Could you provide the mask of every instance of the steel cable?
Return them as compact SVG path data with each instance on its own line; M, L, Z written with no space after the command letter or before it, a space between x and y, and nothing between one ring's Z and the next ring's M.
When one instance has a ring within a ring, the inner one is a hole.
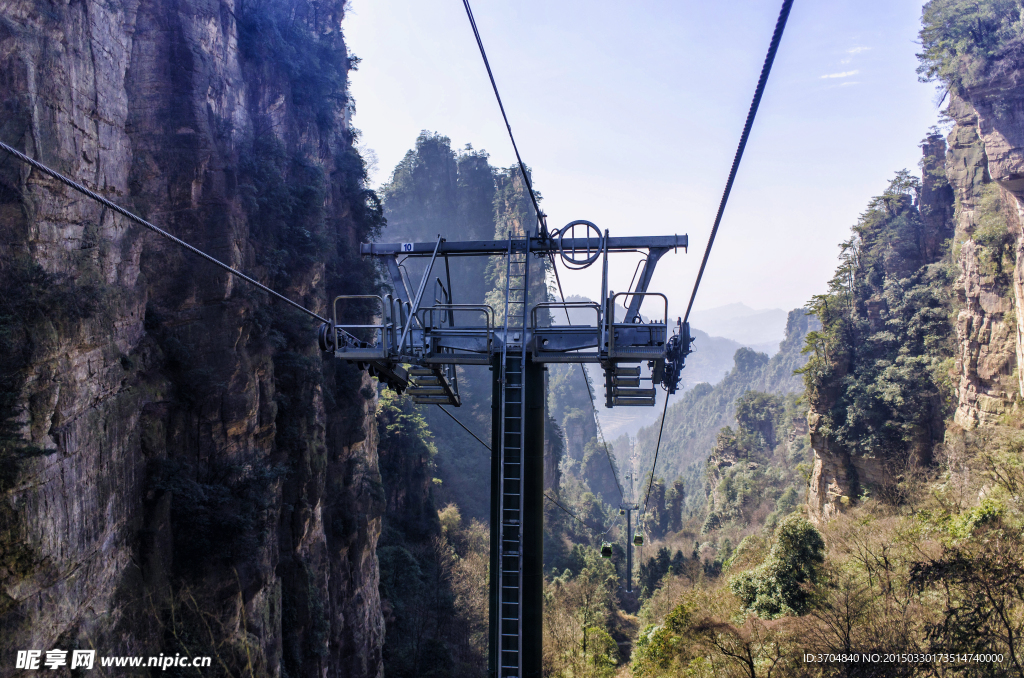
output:
M794 0L784 0L761 72L736 153L731 168L710 236L686 311L683 322L687 321L710 254L739 166L780 42Z
M593 534L601 539L614 528L614 519L608 528L603 532L599 532L599 530L590 526L580 518L574 512L546 493L543 496L589 530Z
M645 498L644 507L640 514L638 521L638 529L642 529L640 526L646 513L651 490L655 476L657 460L660 450L660 445L666 417L669 398L669 394L666 393L665 398L656 447L648 489Z
M488 445L457 418L451 413L443 407L440 403L436 403L440 410L446 414L468 433L474 438L490 452L492 451L492 448Z
M0 141L0 148L13 156L127 218L168 239L181 247L260 289L278 299L322 322L329 323L329 320L308 309L200 250L136 215L80 184Z
M544 216L541 211L524 163L522 159L517 145L495 81L477 25L468 0L462 0L488 75L517 159L520 170L527 188L540 225L544 225Z
M620 502L625 502L623 489L614 463L611 457L607 443L604 438L600 423L598 412L595 402L595 398L590 381L586 373L585 366L581 364L580 367L582 376L585 382L590 399L599 441L603 448L608 459L617 488L620 494ZM549 256L559 292L563 305L566 303L565 299L553 254L549 253ZM572 326L571 320L568 312L568 308L564 307L568 325Z

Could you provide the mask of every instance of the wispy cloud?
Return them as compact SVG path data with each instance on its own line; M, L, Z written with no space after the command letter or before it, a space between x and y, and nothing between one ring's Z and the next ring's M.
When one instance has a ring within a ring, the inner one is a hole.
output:
M819 77L822 79L827 79L846 78L858 74L860 70L854 70L850 71L847 71L829 74L823 75Z
M865 51L869 51L872 47L864 46L858 46L847 50L847 53L852 54L857 54Z
M847 81L839 84L841 85L839 86L849 86L861 84L860 83L859 81Z

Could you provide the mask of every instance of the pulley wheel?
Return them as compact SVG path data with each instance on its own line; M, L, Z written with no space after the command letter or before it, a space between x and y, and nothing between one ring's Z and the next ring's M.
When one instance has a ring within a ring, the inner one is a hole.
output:
M586 220L575 220L558 231L558 244L561 257L568 267L583 268L595 263L604 250L605 243L600 230L594 223ZM585 226L582 237L585 241L587 248L572 247L567 250L564 241L567 235L570 239L577 239L576 226ZM591 234L592 230L597 238L592 239Z

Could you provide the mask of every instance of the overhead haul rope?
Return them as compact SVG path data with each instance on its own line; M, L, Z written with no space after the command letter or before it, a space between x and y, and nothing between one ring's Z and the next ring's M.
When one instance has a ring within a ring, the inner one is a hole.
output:
M524 163L522 159L517 145L494 78L470 4L469 0L462 0L494 92L519 165L520 170L527 188L540 225L544 225L544 215L541 211ZM595 421L601 441L609 460L620 497L624 501L623 489L619 480L606 443L603 436L595 407ZM564 296L554 263L553 255L549 254L562 300L564 305ZM591 386L584 369L581 369L593 406L594 396ZM569 316L566 309L567 321Z
M442 406L440 403L436 403L440 410L446 414L468 433L485 447L489 452L493 449L488 445L456 417Z
M683 321L687 321L715 239L739 166L778 48L794 0L784 0L761 72L750 108L746 120L714 223Z
M638 528L641 523L646 512L654 477L663 432L669 398L669 394L666 393L656 446L655 455L652 467L651 477L645 498L644 506L642 511L638 520Z
M711 251L745 148L785 27L794 0L784 0L781 9L742 132L710 236L687 308L683 323L687 321ZM668 397L666 396L665 405L659 429L658 440L643 511L641 515L641 522L646 511L655 475L658 455L667 411Z
M518 148L493 75L477 25L468 0L462 0L488 75L517 159L520 170L527 188L540 225L544 225L544 216L540 208L526 169Z
M0 148L22 161L135 222L170 240L181 247L251 284L278 299L322 322L330 321L235 269L178 238L58 172L35 160L0 141ZM439 405L440 409L490 451L490 447L452 414Z
M544 492L544 497L585 527L593 534L598 537L602 538L607 535L610 530L614 527L614 520L611 524L604 532L601 532L597 529L592 527L580 518L576 513L548 494Z
M79 192L158 234L190 252L202 258L280 300L322 322L330 322L325 318L253 279L248 276L165 231L60 173L35 160L0 141L0 149Z

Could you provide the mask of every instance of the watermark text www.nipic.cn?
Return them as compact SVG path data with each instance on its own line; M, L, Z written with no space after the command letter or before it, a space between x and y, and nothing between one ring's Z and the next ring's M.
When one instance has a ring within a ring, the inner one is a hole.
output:
M72 669L93 669L97 662L100 667L150 667L165 670L171 667L203 668L211 666L211 657L205 656L194 657L178 655L172 656L159 655L146 657L136 656L102 656L97 659L96 650L74 650L70 651L55 649L44 652L39 650L18 651L15 668L25 670L54 670L65 667Z

